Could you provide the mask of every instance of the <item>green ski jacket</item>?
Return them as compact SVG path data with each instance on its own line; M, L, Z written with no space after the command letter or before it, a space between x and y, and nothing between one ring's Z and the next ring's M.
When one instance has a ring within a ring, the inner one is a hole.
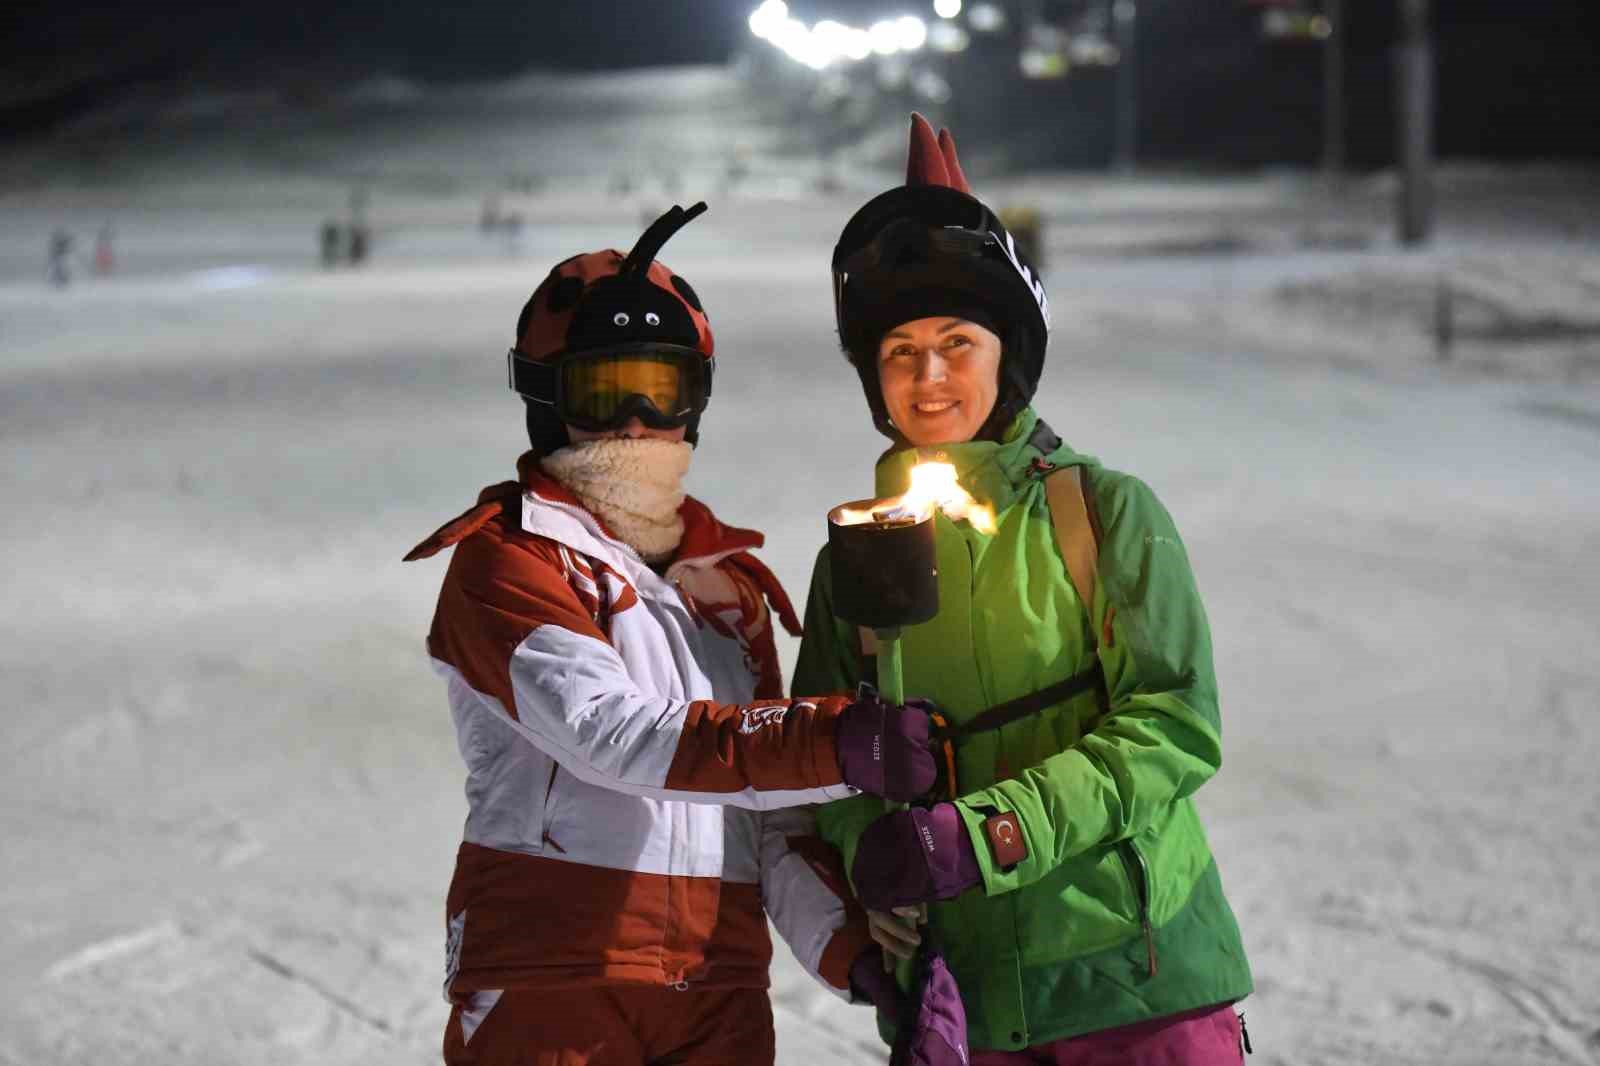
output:
M1253 987L1241 940L1191 796L1221 765L1220 720L1208 624L1185 551L1171 518L1148 486L1057 443L1030 408L1019 415L1003 443L980 441L890 452L876 466L877 495L901 494L917 461L939 458L955 465L962 486L996 511L997 531L989 535L940 514L935 518L940 609L934 620L902 630L906 695L933 699L954 724L1091 669L1098 654L1107 683L992 732L972 734L957 743L957 803L982 866L983 886L930 908L930 926L963 992L972 1048L1010 1050L1243 998ZM848 690L875 673L854 627L835 616L826 547L814 568L793 692L817 694ZM1060 554L1042 480L1052 468L1079 466L1101 523L1094 603L1080 601ZM829 803L818 811L820 829L852 868L860 834L885 811L881 799L864 795ZM1027 844L1027 857L1010 868L997 867L981 825L985 818L1014 811ZM891 1042L895 1019L879 1016L880 1032Z

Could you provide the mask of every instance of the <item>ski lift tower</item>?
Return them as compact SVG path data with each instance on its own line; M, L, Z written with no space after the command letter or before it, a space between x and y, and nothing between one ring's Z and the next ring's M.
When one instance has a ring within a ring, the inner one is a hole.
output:
M1134 171L1137 152L1138 117L1137 94L1137 0L1109 0L1116 49L1119 56L1116 73L1116 108L1114 134L1113 164L1116 171L1126 174Z
M1397 207L1399 240L1403 245L1414 246L1427 242L1431 235L1434 209L1432 179L1434 97L1432 45L1429 30L1429 0L1399 0L1400 23L1396 73L1398 130L1398 159L1401 180Z

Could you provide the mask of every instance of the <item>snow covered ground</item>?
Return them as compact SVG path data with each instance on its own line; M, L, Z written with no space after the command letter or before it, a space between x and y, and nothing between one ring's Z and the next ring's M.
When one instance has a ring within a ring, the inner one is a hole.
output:
M520 305L551 263L579 249L631 240L660 183L617 200L606 189L619 146L655 129L659 102L713 151L756 143L758 177L718 199L717 168L679 178L714 207L669 249L711 308L722 360L692 487L730 520L768 530L766 558L799 596L830 505L865 492L879 442L833 341L826 265L832 238L862 196L798 199L788 170L759 153L776 141L724 76L644 75L599 101L557 78L495 111L485 97L370 86L360 107L385 109L376 127L354 103L229 142L188 126L82 132L0 158L0 544L0 685L7 757L0 783L0 1064L435 1062L442 1023L442 899L464 810L453 733L421 645L444 560L401 565L400 554L510 471L523 435L501 362ZM995 185L996 195L1040 202L1054 221L1048 281L1058 326L1038 407L1065 438L1155 486L1185 532L1212 618L1225 711L1227 766L1200 799L1258 978L1246 1009L1259 1063L1600 1064L1600 386L1571 351L1505 374L1476 359L1435 364L1425 331L1401 316L1374 345L1279 296L1284 283L1348 286L1468 252L1478 261L1551 263L1531 286L1539 299L1595 276L1591 194L1447 198L1440 244L1424 258L1391 250L1381 230L1381 190L1358 191L1348 214L1373 243L1364 252L1299 246L1309 194L1286 179L1114 182L1042 174ZM773 974L782 1064L882 1062L869 1016L811 986L780 946ZM474 230L483 191L542 155L511 157L501 120L553 94L579 114L561 136L561 168L594 178L509 197L528 218L517 246ZM54 291L42 283L45 234L57 224L90 229L109 217L117 227L121 273ZM315 224L342 209L353 171L365 174L378 241L368 269L325 274L312 266ZM1249 246L1235 256L1150 251L1204 245L1223 223Z

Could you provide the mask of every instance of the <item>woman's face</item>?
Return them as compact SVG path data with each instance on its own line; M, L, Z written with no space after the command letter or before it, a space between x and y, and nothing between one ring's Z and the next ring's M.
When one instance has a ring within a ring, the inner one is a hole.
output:
M997 400L1001 347L1000 338L984 327L956 317L930 317L907 322L888 332L880 342L878 354L879 381L890 419L910 443L917 446L970 440L984 424Z

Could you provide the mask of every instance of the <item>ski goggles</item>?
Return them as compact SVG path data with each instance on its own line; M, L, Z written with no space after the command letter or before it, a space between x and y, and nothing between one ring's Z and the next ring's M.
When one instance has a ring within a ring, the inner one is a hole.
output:
M650 428L665 429L685 426L704 410L711 394L714 363L698 350L685 346L645 342L565 355L549 363L529 359L514 347L507 352L510 388L536 402L552 406L561 421L592 432L616 428L636 417Z
M838 271L847 277L904 266L909 262L936 262L965 259L1006 258L1006 253L998 237L994 232L951 226L931 226L920 219L906 218L887 225L871 240L839 264Z

